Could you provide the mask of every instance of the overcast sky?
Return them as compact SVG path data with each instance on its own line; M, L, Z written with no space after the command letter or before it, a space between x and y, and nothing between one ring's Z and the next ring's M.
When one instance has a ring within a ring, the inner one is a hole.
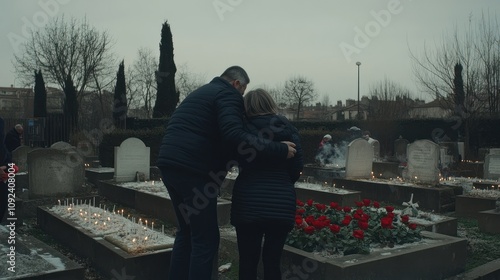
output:
M456 26L465 27L470 17L476 21L484 12L497 17L500 13L500 0L494 0L334 0L315 0L311 1L287 0L276 1L266 0L118 0L0 0L0 86L17 85L12 65L13 55L19 50L18 42L11 38L23 39L28 28L41 28L48 19L62 15L80 18L87 17L89 23L100 30L109 32L114 42L113 51L118 59L124 59L126 64L132 64L136 57L138 49L142 47L151 48L157 55L162 22L168 20L173 34L174 48L174 60L178 66L185 64L191 72L202 75L208 80L221 74L224 69L232 65L240 65L246 69L251 79L249 89L265 85L271 87L283 85L286 80L296 75L305 76L313 82L322 102L323 96L328 95L331 103L349 98L357 100L357 61L361 61L360 72L360 88L361 96L368 94L369 88L386 78L411 90L415 97L429 100L429 96L420 92L413 78L409 49L418 54L422 52L424 43L431 45L442 40L444 32L452 32Z

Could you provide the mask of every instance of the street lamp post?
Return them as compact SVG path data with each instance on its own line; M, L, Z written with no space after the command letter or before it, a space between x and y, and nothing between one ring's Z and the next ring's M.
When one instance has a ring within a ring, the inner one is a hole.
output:
M356 64L358 68L358 85L357 106L357 119L361 119L360 112L360 68L361 62L357 61Z

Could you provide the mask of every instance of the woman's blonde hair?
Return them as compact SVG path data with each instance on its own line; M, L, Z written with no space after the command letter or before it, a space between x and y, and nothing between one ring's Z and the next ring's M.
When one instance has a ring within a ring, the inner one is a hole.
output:
M270 94L264 89L258 88L250 91L244 95L244 104L246 115L250 117L261 115L272 114L277 114L278 108L276 104Z

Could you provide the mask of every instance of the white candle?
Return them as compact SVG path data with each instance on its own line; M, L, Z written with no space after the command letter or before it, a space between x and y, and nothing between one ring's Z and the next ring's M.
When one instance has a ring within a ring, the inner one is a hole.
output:
M61 203L60 200L58 200L58 204L60 207Z
M154 222L152 222L151 226L151 230L154 230Z
M162 234L164 234L164 225L162 225Z

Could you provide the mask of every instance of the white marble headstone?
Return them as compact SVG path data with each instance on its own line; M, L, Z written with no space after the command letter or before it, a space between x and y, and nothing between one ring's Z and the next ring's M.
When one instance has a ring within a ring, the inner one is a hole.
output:
M483 175L485 179L492 179L496 180L500 178L500 154L489 154L485 156Z
M360 138L352 141L348 146L346 157L346 161L345 178L350 179L369 179L371 176L373 161L374 152L373 147L367 140Z
M123 141L120 146L114 148L114 164L115 172L114 179L118 182L126 182L135 181L137 172L145 173L145 179L150 180L150 148L145 146L145 144L139 138L132 137Z
M418 140L408 145L407 152L408 161L407 166L407 173L408 179L426 183L435 183L439 181L439 171L438 167L440 155L440 149L439 145L429 140Z

